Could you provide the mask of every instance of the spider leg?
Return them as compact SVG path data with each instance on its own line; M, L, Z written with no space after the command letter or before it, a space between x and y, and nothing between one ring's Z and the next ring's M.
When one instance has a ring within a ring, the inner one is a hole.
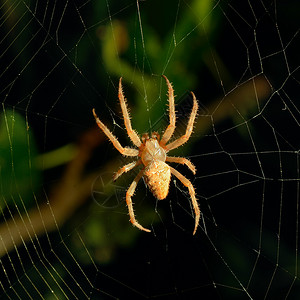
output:
M173 134L175 129L175 125L176 117L175 112L174 95L174 91L172 85L169 81L166 76L162 75L162 76L166 81L168 87L168 91L169 111L169 122L170 122L162 137L160 144L163 146L167 143Z
M116 172L113 177L113 181L116 181L118 177L119 177L124 173L128 172L129 171L135 167L141 164L141 159L138 160L125 165Z
M197 228L199 224L200 216L200 209L195 196L195 191L193 186L189 180L176 170L174 168L170 167L171 173L177 177L182 183L182 184L188 188L190 196L191 196L192 204L194 209L195 215L195 225L193 233L193 235L195 235Z
M141 230L148 232L151 232L151 230L145 228L141 225L138 222L135 218L132 201L131 198L133 195L136 188L137 184L143 175L144 171L144 169L142 169L135 178L128 189L126 193L126 202L128 207L130 218L131 223L135 226Z
M167 156L166 159L167 162L173 162L186 165L193 173L194 174L196 173L196 169L193 163L189 160L183 157L179 157Z
M93 110L93 114L95 118L96 122L98 126L104 133L109 139L113 144L116 149L123 155L128 156L138 156L140 150L127 147L124 147L120 144L118 140L111 132L100 120L97 116L94 108Z
M124 123L129 137L135 146L140 147L142 143L138 135L135 130L132 129L131 122L128 110L126 103L126 100L123 93L122 82L122 76L119 81L119 89L118 96L120 103L124 120Z
M165 146L165 148L167 152L180 146L185 143L189 139L193 129L194 123L197 113L198 108L198 104L195 96L193 92L191 92L193 99L193 106L188 123L185 134L181 136L181 137L170 143Z

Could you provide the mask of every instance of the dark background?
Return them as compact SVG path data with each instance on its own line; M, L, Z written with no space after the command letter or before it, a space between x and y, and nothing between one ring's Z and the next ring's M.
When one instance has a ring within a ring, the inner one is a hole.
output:
M94 107L100 119L116 134L123 145L129 145L117 100L117 86L120 76L124 78L124 90L131 111L133 126L140 134L164 128L168 122L166 88L159 75L164 74L172 81L176 96L177 126L175 137L183 133L191 107L190 90L195 93L201 105L194 133L189 142L171 154L189 157L198 170L195 177L184 166L175 166L181 173L191 180L197 192L202 214L197 234L192 236L194 221L188 193L179 182L171 182L169 195L165 201L157 202L141 181L133 199L138 220L152 229L151 235L138 231L129 224L124 196L127 188L134 177L135 171L125 175L111 188L105 186L115 171L129 160L121 156L106 139L102 139L100 129L98 146L90 152L81 177L96 171L105 182L100 186L91 186L91 192L70 216L66 214L55 230L47 228L28 242L17 245L1 258L1 298L6 299L49 298L134 299L296 299L300 292L298 243L299 225L299 2L290 0L283 4L275 1L197 1L148 1L63 1L47 3L31 1L7 2L2 6L1 39L0 93L2 106L1 187L2 194L1 217L3 227L20 215L26 219L32 210L49 200L62 179L74 155L73 151L60 152L49 159L42 155L69 145L78 145L85 134L96 125L91 112ZM44 158L44 168L34 164L40 157ZM22 161L31 162L30 167L21 165ZM17 138L23 127L24 137ZM257 77L262 87L258 88ZM64 162L61 152L67 157Z

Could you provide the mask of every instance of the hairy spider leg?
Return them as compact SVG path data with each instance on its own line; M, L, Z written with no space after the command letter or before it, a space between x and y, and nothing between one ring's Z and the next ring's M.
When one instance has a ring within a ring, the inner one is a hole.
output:
M141 230L148 232L151 232L151 230L145 228L141 225L139 223L135 218L133 207L133 204L131 198L133 195L135 191L137 184L142 177L144 172L144 170L142 169L135 178L128 189L126 193L126 201L128 208L129 212L130 220L133 225Z
M118 140L111 132L100 120L97 116L95 110L96 109L92 109L95 119L98 126L104 133L109 139L113 144L116 149L123 155L128 156L138 156L140 150L127 147L123 147L119 142Z
M168 92L169 112L169 124L163 135L161 140L160 143L163 147L167 143L173 134L175 129L176 116L175 112L174 95L174 91L172 85L169 81L166 76L162 75L166 82L168 87Z
M194 175L196 172L196 168L194 164L189 160L185 158L181 157L179 157L167 156L166 159L167 162L172 162L186 165L193 173Z
M142 163L141 159L138 160L125 165L118 170L114 175L113 177L113 181L116 181L118 177L120 177L122 174L127 172L131 170Z
M200 216L200 209L197 200L195 196L195 192L194 188L192 184L189 180L176 170L170 166L171 173L177 177L181 182L182 184L188 188L191 199L195 214L195 225L193 233L193 235L195 235L197 228L199 224Z
M193 92L191 92L193 99L193 106L188 123L185 134L180 137L174 141L166 145L165 148L167 152L180 146L186 142L187 142L190 137L191 134L193 129L195 119L197 114L198 108L198 104L195 96Z
M124 120L124 124L125 126L129 137L135 146L140 147L142 143L136 131L132 129L130 117L127 106L126 102L126 98L124 96L122 85L122 76L119 81L119 87L118 96L120 103Z

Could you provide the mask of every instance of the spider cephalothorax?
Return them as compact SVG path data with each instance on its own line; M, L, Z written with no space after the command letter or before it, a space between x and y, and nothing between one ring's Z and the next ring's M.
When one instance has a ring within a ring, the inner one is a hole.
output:
M126 202L128 207L131 223L138 228L147 232L151 231L143 227L135 218L132 201L131 198L136 188L138 181L143 177L149 188L153 194L158 200L162 200L167 197L171 178L171 174L175 175L189 190L195 214L195 225L193 234L195 234L199 223L200 215L200 210L195 195L195 191L193 186L190 181L176 170L165 162L173 162L186 165L195 175L196 170L194 165L187 159L183 157L178 157L166 156L169 151L178 147L185 143L190 138L198 108L198 104L195 95L191 92L193 99L193 106L186 130L185 134L172 142L168 143L174 132L175 128L175 115L174 92L171 84L167 78L163 76L166 81L168 87L169 109L169 115L170 123L160 139L158 132L153 132L150 137L148 133L143 134L142 140L132 128L130 119L126 103L122 88L122 77L119 81L119 99L124 119L124 123L129 137L133 143L138 149L122 146L114 135L110 131L100 120L93 109L93 113L99 128L103 131L113 144L114 146L122 155L138 157L138 160L125 165L115 173L113 179L115 180L124 173L127 172L137 166L142 165L143 167L139 172L131 184L126 193Z

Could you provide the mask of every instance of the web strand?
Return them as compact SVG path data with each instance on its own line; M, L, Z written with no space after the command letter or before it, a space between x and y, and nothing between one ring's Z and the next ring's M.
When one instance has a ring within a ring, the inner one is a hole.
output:
M288 7L277 1L148 1L67 1L33 1L4 2L1 7L0 72L1 113L0 118L0 297L6 299L89 299L150 298L271 299L297 299L300 289L299 266L299 199L300 191L299 134L300 130L299 81L299 4L292 1ZM201 207L201 216L196 234L192 236L195 219L194 208L187 190L174 175L171 179L168 197L162 201L156 200L141 179L132 197L135 213L151 232L147 235L132 227L124 200L128 187L144 166L132 157L123 157L96 126L92 111L94 107L102 124L118 142L114 144L140 155L132 145L139 147L144 133L158 132L170 147L170 159L166 161L173 169L173 174L182 174L195 189L192 194ZM199 103L192 134L186 131L193 105L193 94ZM118 101L118 83L121 77L126 97L121 110L130 122L123 120ZM169 92L161 75L168 77L176 94ZM189 135L179 147L172 147L178 138ZM168 95L173 101L168 112ZM115 183L118 170L123 174Z

